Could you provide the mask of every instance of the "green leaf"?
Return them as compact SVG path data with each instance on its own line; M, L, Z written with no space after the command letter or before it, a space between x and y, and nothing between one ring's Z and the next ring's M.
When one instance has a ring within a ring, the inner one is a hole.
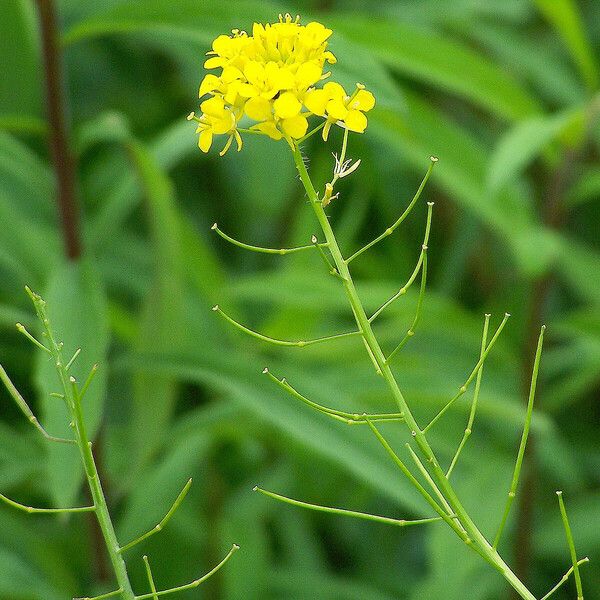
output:
M553 141L573 125L580 121L583 112L570 110L554 115L541 115L519 122L501 137L490 158L487 179L491 193L495 194L509 182L519 177L523 170Z
M20 211L37 221L48 222L54 222L54 211L50 199L54 191L54 176L49 166L26 145L20 141L14 136L4 132L0 132L0 189L12 197L13 202L18 201Z
M326 418L309 410L304 410L291 399L281 395L260 373L260 369L245 366L243 358L230 351L226 354L207 354L192 361L180 358L139 356L120 363L119 367L135 368L178 378L185 381L207 385L219 392L225 392L237 404L252 412L261 420L317 454L343 466L349 472L387 496L410 508L416 514L425 514L427 509L402 479L375 441L366 431L329 422ZM322 397L330 399L340 393L322 382L320 386ZM288 366L286 374L294 381L301 381L302 374L292 372ZM306 392L311 393L315 389L308 386Z
M583 21L578 7L574 0L535 0L538 9L557 31L563 39L589 90L593 91L597 89L599 78L597 65L592 48L586 34Z
M231 541L240 545L241 550L222 573L224 597L233 600L245 600L249 598L266 598L270 577L269 573L272 560L269 535L264 523L270 511L269 504L251 491L253 482L243 480L239 489L229 497L224 507L224 513L218 530L223 544Z
M519 269L528 276L535 276L545 269L553 258L554 246L545 230L541 230L536 223L531 201L522 187L512 184L496 195L491 195L486 182L488 148L463 128L449 120L425 100L406 92L408 111L406 116L384 109L374 109L370 115L370 131L412 166L423 171L431 154L441 157L432 176L430 186L440 186L458 203L484 223L509 247ZM524 244L530 235L541 243L537 244ZM428 187L425 197L432 192Z
M80 382L84 382L93 365L99 362L100 368L84 399L83 406L84 416L89 436L93 439L102 418L106 387L107 373L106 355L109 340L104 290L92 263L84 258L77 262L69 262L58 268L51 276L46 290L43 295L48 304L48 311L57 339L64 342L64 360L69 360L77 348L82 348L81 354L72 366L72 374ZM59 506L69 506L75 502L82 482L83 474L80 456L76 448L67 445L54 444L48 445L47 456L48 485L53 501ZM35 377L39 392L44 426L55 435L61 437L72 437L66 408L61 400L48 394L61 391L56 370L45 353L39 351Z
M133 161L143 187L148 210L148 218L152 241L154 280L145 300L139 334L136 344L138 348L153 352L160 352L170 348L176 352L184 332L182 321L183 259L178 215L171 182L157 164L155 159L141 143L131 142L129 147ZM162 440L173 411L176 397L176 384L173 378L146 372L138 374L134 380L134 391L132 411L133 473L137 473L153 455Z
M597 200L600 195L600 169L595 165L588 168L569 190L566 202L569 208L576 208L588 202Z
M11 133L20 134L28 134L42 136L47 135L48 131L47 122L38 117L29 115L8 114L6 115L0 115L0 130L5 130Z
M55 229L43 224L35 223L22 214L24 208L14 203L14 199L0 190L0 222L10 224L11 235L0 236L0 264L12 274L11 281L22 285L26 282L31 286L38 286L45 281L47 272L53 269L60 259L62 249L62 245Z
M61 592L54 588L29 564L21 557L0 545L0 563L2 567L0 571L0 594L3 598L13 600L64 600L64 591Z
M591 248L572 238L564 238L560 239L560 250L557 255L558 267L562 277L577 292L579 296L595 304L600 306L600 286L598 286L598 274L600 270L600 256Z
M88 244L96 250L100 250L112 240L114 230L121 225L138 205L142 197L142 188L134 175L128 172L124 174L121 168L115 174L115 180L110 193L104 200L98 213L90 221ZM192 153L197 153L197 146L193 133L193 126L182 118L163 131L148 145L153 159L162 170L168 170L180 162L183 158Z
M333 77L338 81L349 91L354 89L357 82L365 84L371 92L375 95L378 105L399 110L405 109L404 97L400 88L384 64L367 48L352 41L347 40L341 32L335 31L330 40L330 48L337 58L337 63L332 67Z
M105 112L88 121L81 125L76 133L75 149L80 158L84 153L88 151L97 144L104 143L116 143L120 144L124 143L130 139L130 132L126 118L122 114L115 112Z
M503 24L495 21L479 22L477 27L472 27L472 22L467 19L456 24L462 34L466 36L476 44L481 45L502 64L509 64L512 72L519 76L520 80L531 82L531 86L540 92L542 98L552 105L568 107L583 102L586 96L585 87L572 67L561 46L555 43L554 31L547 32L546 36L524 35L522 30L513 24ZM539 52L540 45L544 45L544 52Z
M12 486L17 486L43 474L39 462L39 457L41 450L41 445L37 439L39 434L33 430L25 432L21 431L16 431L0 422L0 481L3 489L7 490Z
M332 574L301 570L293 567L285 569L280 568L271 573L269 580L269 586L275 598L285 598L289 600L304 600L308 590L319 590L319 598L329 600L337 599L352 600L392 600L398 597L377 589L370 584L356 579L343 578Z
M41 97L41 71L39 61L39 50L37 38L36 16L34 10L34 4L25 0L5 0L2 5L2 19L0 19L0 56L4 57L5 63L0 80L0 116L5 115L17 116L24 115L26 120L40 115L42 106ZM10 56L10 66L7 64Z
M344 17L335 15L327 21L328 26L359 46L367 49L384 64L401 74L431 85L439 87L468 100L508 120L512 120L532 115L540 110L537 101L517 82L507 75L506 70L460 43L441 36L431 31L417 28L401 23L358 17Z
M116 6L93 16L77 24L65 33L63 41L67 45L100 36L127 33L159 33L187 40L192 40L208 46L217 34L229 32L232 28L249 29L254 21L270 20L283 10L276 3L247 0L238 0L233 4L217 4L210 0L179 0L176 4L163 0L134 0Z

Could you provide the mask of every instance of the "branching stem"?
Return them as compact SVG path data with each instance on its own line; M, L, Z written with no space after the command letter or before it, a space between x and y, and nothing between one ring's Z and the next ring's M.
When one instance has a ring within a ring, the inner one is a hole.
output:
M416 265L413 272L404 286L395 294L377 309L369 319L370 324L390 305L407 292L414 282L424 263L425 258L428 246L428 241L430 232L432 216L433 203L428 203L428 209L425 233L420 254Z
M95 506L91 506L70 508L37 508L24 505L10 499L2 494L0 494L0 500L12 507L30 514L49 514L70 513L95 512Z
M455 395L438 413L423 430L425 434L451 407L461 396L465 394L468 388L482 367L487 357L502 331L510 315L506 313L501 323L494 334L488 345L473 369L471 373Z
M496 568L524 600L536 600L534 596L513 572L479 530L462 505L439 463L427 439L426 435L419 427L400 389L373 331L358 294L347 264L366 249L361 250L347 261L343 258L336 238L310 178L297 144L293 149L294 160L301 180L317 219L323 231L336 267L343 278L344 289L356 320L374 365L385 380L398 406L399 412L403 413L406 425L411 432L432 473L433 478L466 532L474 548L491 564ZM440 506L441 511L446 517L446 521L464 541L462 532ZM425 499L430 495L423 489ZM407 475L408 471L404 466L403 472ZM375 426L371 423L372 429L376 432ZM369 247L383 237L379 237ZM398 460L397 465L403 464Z
M46 302L38 295L26 288L36 310L38 316L43 325L60 381L66 405L69 412L89 487L95 508L95 512L105 543L107 550L123 600L134 600L134 595L125 563L119 552L119 546L114 528L96 466L92 450L92 444L88 437L83 415L81 403L81 394L74 378L69 377L62 355L62 345L56 341L46 310Z
M563 585L567 582L570 576L574 572L574 568L572 565L562 577L559 581L548 593L543 596L540 600L547 600ZM589 559L590 558L586 557L576 562L578 568L580 566L589 563Z
M329 408L314 402L305 397L289 384L285 378L280 380L275 376L266 368L263 371L269 378L292 396L306 404L312 408L346 424L365 424L370 420L371 422L392 421L402 421L404 416L400 413L381 413L377 414L355 413L350 413Z
M499 528L495 537L493 547L497 548L509 515L512 504L515 498L524 457L533 411L533 407L542 349L545 326L542 326L539 336L536 350L532 375L525 422L511 483L507 498L504 513Z
M222 238L234 245L243 249L255 252L269 254L283 255L300 252L300 251L311 250L315 248L315 245L318 248L326 247L328 244L320 244L316 243L292 248L268 248L247 244L237 240L223 232L215 222L211 228Z
M257 491L264 495L285 503L295 506L321 512L351 517L402 527L426 524L442 521L441 517L428 518L415 520L402 520L349 510L329 507L308 503L290 498L255 486L252 491Z
M445 477L449 478L457 463L458 459L472 432L474 422L476 414L481 383L483 372L483 365L479 370L477 375L473 399L467 425L464 432L463 437L458 447L447 472ZM491 314L486 314L485 317L481 343L480 360L486 348L489 325Z
M157 592L149 561L148 557L144 554L143 559L145 566L146 572L152 595L152 600L158 600Z
M45 429L43 428L25 400L15 386L2 366L0 364L0 378L8 391L21 411L32 425L49 441L68 444L76 444L75 440L62 438L53 436L47 433Z
M393 233L397 228L406 218L408 216L419 199L424 189L431 174L433 168L438 159L434 157L431 157L429 167L417 191L408 206L399 218L381 234L362 248L357 251L348 258L344 263L348 264L363 253Z
M166 525L177 510L185 498L192 484L192 479L190 478L186 483L169 510L160 522L153 528L134 540L119 548L119 552L122 553L126 551L155 534L161 531Z
M217 313L236 328L245 333L262 341L281 346L296 347L300 348L316 344L343 338L351 337L360 335L360 331L356 331L326 336L310 340L290 341L273 338L259 333L241 324L228 315L216 304L212 310Z
M575 545L565 506L562 491L557 491L560 512L571 557L572 563L572 567L576 586L577 596L577 600L584 600L581 577L579 570L579 567Z
M108 593L93 597L77 598L73 600L105 600L109 598L112 598L121 594L124 591L121 589L119 589Z
M239 548L239 546L234 544L231 549L222 561L218 564L210 571L203 576L187 584L180 586L160 591L156 591L146 594L139 595L134 597L134 600L152 600L155 598L173 594L195 588L212 576L221 568L222 568L231 557Z

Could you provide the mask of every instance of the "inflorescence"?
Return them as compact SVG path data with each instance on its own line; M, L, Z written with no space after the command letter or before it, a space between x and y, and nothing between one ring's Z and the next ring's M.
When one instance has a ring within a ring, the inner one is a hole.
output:
M219 75L210 73L205 76L199 89L201 115L191 113L187 119L198 121L199 146L202 151L208 152L212 144L214 135L227 135L228 139L221 153L225 154L235 139L238 151L243 147L240 131L266 135L274 140L289 139L299 140L307 135L309 117L316 116L321 117L322 136L326 141L332 125L337 124L353 132L363 133L368 125L365 114L375 106L375 97L359 83L350 95L338 82L328 81L320 88L319 84L331 76L329 71L324 72L325 66L336 63L336 58L327 48L332 31L318 22L312 22L305 26L300 24L300 18L281 14L277 23L263 25L254 22L251 35L244 31L234 29L231 35L220 35L214 41L209 56L204 65L206 69L221 69ZM241 129L239 125L248 119L248 129Z

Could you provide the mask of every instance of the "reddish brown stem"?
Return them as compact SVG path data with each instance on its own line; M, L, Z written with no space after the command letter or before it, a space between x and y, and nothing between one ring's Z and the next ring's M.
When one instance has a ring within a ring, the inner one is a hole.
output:
M66 256L71 260L75 260L81 256L81 242L79 232L79 219L78 208L75 192L75 162L69 146L68 125L66 115L62 71L61 56L55 9L53 0L37 0L40 20L40 30L42 41L42 53L45 71L45 84L50 134L50 149L57 181L57 201L61 222Z

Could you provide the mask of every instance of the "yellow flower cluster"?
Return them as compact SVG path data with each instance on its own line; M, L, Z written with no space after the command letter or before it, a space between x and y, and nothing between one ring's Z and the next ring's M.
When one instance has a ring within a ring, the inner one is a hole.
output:
M339 83L328 82L321 88L315 87L331 75L324 71L325 63L334 64L337 58L326 48L332 31L316 21L304 26L287 14L273 24L254 24L251 37L245 31L233 30L232 36L220 35L214 41L204 68L221 70L219 75L207 74L200 85L199 94L200 99L209 96L200 103L201 114L198 118L193 112L188 118L198 121L199 148L207 153L212 144L214 135L227 135L228 139L220 155L224 155L235 139L239 151L243 147L239 127L241 120L247 118L254 122L249 128L253 132L266 135L275 140L285 138L298 140L306 135L308 128L308 118L313 115L325 118L322 139L326 140L332 125L337 123L351 131L363 133L366 128L367 119L364 113L372 109L375 104L374 96L359 84L350 96Z

